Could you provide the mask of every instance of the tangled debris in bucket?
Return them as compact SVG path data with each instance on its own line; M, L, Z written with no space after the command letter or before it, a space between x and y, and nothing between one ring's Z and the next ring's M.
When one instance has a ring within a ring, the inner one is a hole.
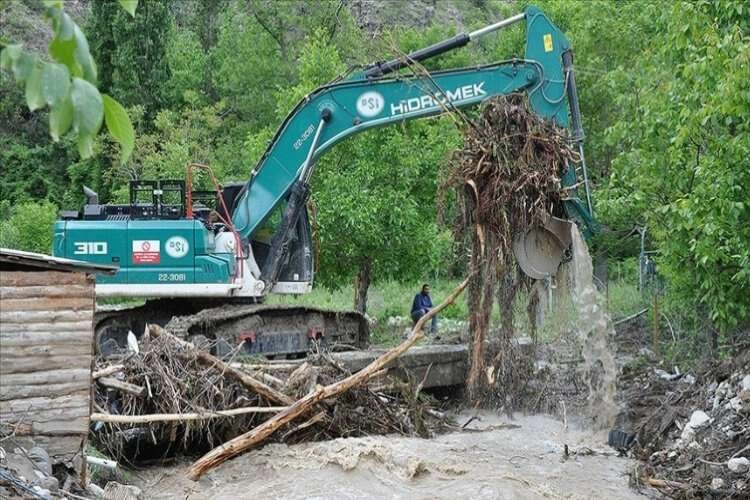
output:
M470 329L472 337L472 357L467 386L471 400L507 407L509 411L519 406L521 389L528 377L531 362L517 350L511 341L513 334L513 306L520 287L530 284L518 270L512 250L513 238L543 224L547 216L560 213L562 197L559 173L576 158L565 133L550 121L544 120L530 110L525 96L519 93L491 99L485 104L479 117L467 125L463 148L455 155L452 170L443 189L456 189L462 204L460 228L476 228L471 236L471 268L477 270L469 287ZM498 332L489 333L491 311L496 297L499 303L502 323Z

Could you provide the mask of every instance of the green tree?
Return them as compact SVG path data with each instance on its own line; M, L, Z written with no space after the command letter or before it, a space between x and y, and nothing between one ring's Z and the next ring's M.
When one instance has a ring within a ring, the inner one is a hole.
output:
M0 247L6 247L43 253L50 253L52 248L52 227L57 217L57 208L54 204L47 202L38 203L29 202L19 205L11 210L12 216L0 222Z
M169 66L166 59L167 48L172 22L169 2L158 0L140 0L137 16L131 17L113 2L106 0L97 0L92 3L91 12L87 25L87 30L90 34L92 52L99 64L101 77L100 85L103 90L119 97L125 106L142 105L148 117L154 117L159 110L167 104L167 83L169 79Z
M661 251L658 261L673 293L705 311L723 333L750 324L750 305L747 300L750 289L750 162L750 82L747 77L750 66L750 37L747 5L743 2L726 0L719 2L680 2L653 19L662 31L651 48L644 50L642 70L635 75L632 87L641 89L636 97L624 94L620 99L639 119L618 121L609 131L607 140L623 149L613 162L613 172L608 187L604 191L603 216L614 219L636 218L646 221ZM717 347L719 338L713 335L712 344Z

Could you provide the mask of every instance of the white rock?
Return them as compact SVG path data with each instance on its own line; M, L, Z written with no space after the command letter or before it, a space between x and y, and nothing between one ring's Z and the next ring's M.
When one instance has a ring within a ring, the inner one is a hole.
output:
M681 378L680 381L689 385L693 385L696 381L695 377L690 374L687 374Z
M727 465L730 471L737 473L744 473L750 470L750 460L744 457L731 458L733 459L728 460Z
M725 484L724 480L721 478L713 478L711 482L711 486L712 490L719 490L723 488Z
M689 442L693 440L695 435L695 430L704 426L710 422L710 417L704 412L700 410L695 410L690 419L683 429L681 435L681 439L686 442Z
M742 389L748 391L750 391L750 374L749 374L745 376L742 381Z
M737 412L744 411L750 405L738 396L733 398L729 402L730 408Z
M675 374L673 374L669 373L664 370L656 368L654 371L656 375L665 380L670 381L674 380L680 376L679 373Z

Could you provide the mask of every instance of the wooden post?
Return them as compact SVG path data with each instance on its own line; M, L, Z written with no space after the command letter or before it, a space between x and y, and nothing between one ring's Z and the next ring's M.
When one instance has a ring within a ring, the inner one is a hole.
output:
M660 335L659 322L660 318L659 305L658 295L655 291L653 295L652 320L653 324L652 341L652 349L657 356L659 354L660 342Z

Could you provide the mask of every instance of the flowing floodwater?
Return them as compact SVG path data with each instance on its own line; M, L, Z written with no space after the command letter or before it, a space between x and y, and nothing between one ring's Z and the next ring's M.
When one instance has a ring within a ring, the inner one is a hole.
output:
M592 263L585 243L574 225L572 234L573 258L568 267L571 295L579 312L577 336L582 349L584 377L589 387L588 409L596 430L577 427L584 420L563 423L548 415L523 416L510 420L491 412L465 413L456 416L457 423L467 422L471 416L480 416L461 431L439 435L431 439L410 438L399 436L373 436L288 445L275 443L248 452L218 467L196 482L186 479L189 462L173 466L152 468L136 474L136 483L150 499L178 498L215 500L224 499L285 498L334 499L464 499L566 498L615 499L641 498L628 485L629 460L616 455L606 444L606 431L615 418L615 360L610 346L612 327L593 282ZM564 458L565 444L572 453Z
M578 319L577 334L582 347L584 378L587 382L589 391L588 402L588 411L596 428L601 429L609 428L614 422L618 410L615 402L616 380L617 373L613 347L614 331L610 318L602 304L603 300L594 283L593 266L587 246L575 224L571 224L572 250L573 256L570 266L573 281L571 289L573 301L578 311Z
M564 427L560 421L546 416L526 416L509 420L484 411L463 431L440 435L432 439L409 438L398 436L377 436L341 439L296 445L270 444L234 459L210 472L196 483L183 477L189 464L149 469L137 476L146 498L229 499L276 498L344 499L469 498L485 499L524 498L598 498L618 499L641 498L628 487L628 459L617 457L605 444L606 434ZM564 461L563 450L566 443L573 454ZM466 422L471 414L462 414L456 419L460 423Z

